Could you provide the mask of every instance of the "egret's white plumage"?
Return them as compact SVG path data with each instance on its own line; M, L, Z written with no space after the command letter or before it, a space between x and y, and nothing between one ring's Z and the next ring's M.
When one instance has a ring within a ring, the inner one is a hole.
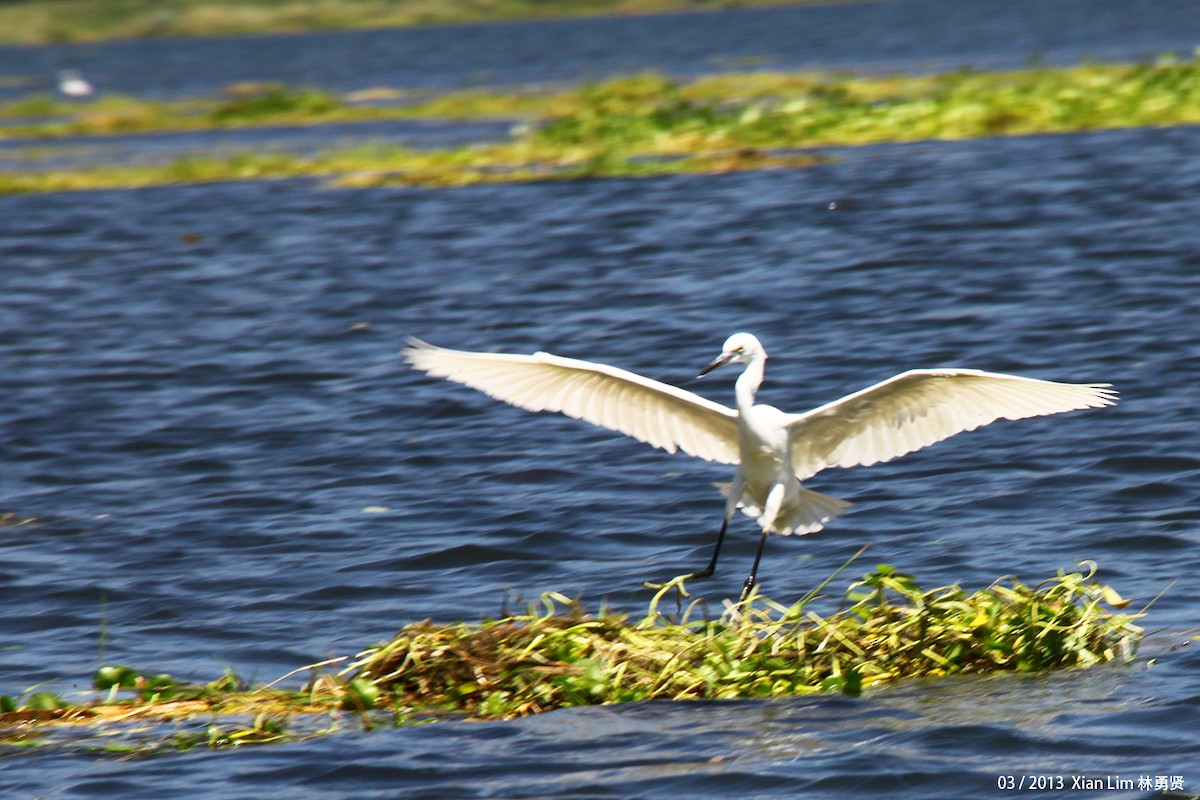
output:
M532 355L479 353L442 349L412 338L403 355L416 369L479 389L493 397L532 411L554 411L623 433L669 452L681 451L711 461L738 465L731 484L718 484L727 497L724 524L709 568L694 575L711 575L727 523L738 506L757 519L764 533L801 534L817 531L851 504L804 488L800 482L829 467L849 467L886 461L999 419L1018 419L1114 404L1116 393L1108 384L1066 384L967 369L914 369L808 412L794 415L754 401L764 375L766 352L752 334L737 333L724 342L722 354L700 373L732 362L746 365L736 384L734 410L695 394L615 367L538 352ZM753 584L753 570L745 588Z
M78 98L87 97L93 94L93 86L76 70L64 70L59 73L58 80L58 89L65 96Z

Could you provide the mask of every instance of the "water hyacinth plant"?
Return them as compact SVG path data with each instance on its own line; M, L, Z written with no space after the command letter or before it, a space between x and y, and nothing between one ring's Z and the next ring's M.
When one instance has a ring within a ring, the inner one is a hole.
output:
M658 607L669 586L659 591L644 618L633 622L623 613L590 614L560 594L543 596L545 611L484 622L480 625L419 623L402 629L393 640L365 651L353 666L355 677L378 686L385 704L451 710L482 718L519 716L569 706L657 699L739 698L839 691L855 695L868 688L904 678L1004 671L1030 672L1131 658L1140 632L1132 616L1107 610L1109 602L1124 603L1112 590L1090 581L1091 573L1062 574L1033 588L1010 578L972 594L955 585L926 590L885 564L850 586L845 607L823 617L810 609L811 595L788 607L754 596L715 619L693 619L694 604L679 617L661 614Z
M1141 632L1126 600L1094 579L1095 564L1085 572L1062 573L1033 587L1009 577L973 593L955 585L923 590L914 579L884 564L851 584L840 601L818 596L825 584L788 606L752 594L744 603L725 602L723 613L713 617L702 614L702 600L683 607L684 587L675 581L659 589L641 619L607 609L591 613L561 594L548 593L525 612L473 624L421 622L405 626L390 640L365 649L337 674L327 668L352 660L338 657L296 671L315 675L302 690L284 690L271 683L254 687L230 672L210 684L197 684L123 666L103 665L95 676L96 699L77 704L39 686L17 697L0 696L0 747L75 746L123 756L204 746L217 748L293 740L335 732L348 724L369 728L455 718L490 719L517 717L567 707L637 701L791 696L827 692L853 694L907 678L1002 672L1036 672L1133 658ZM677 589L681 597L672 614L663 611L666 596ZM816 605L836 604L830 612L819 614Z

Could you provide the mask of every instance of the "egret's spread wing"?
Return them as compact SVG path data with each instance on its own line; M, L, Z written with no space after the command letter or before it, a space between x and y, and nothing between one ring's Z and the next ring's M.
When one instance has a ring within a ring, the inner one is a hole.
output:
M915 369L794 418L790 425L794 472L802 480L829 466L849 467L887 461L967 430L971 430L1000 419L1019 419L1114 404L1117 393L1106 384L1066 384L965 369Z
M678 450L711 461L733 464L738 462L736 412L693 393L610 366L538 352L532 355L477 353L440 348L412 338L403 354L414 367L435 376L470 386L500 400L531 411L556 411L624 434L672 453Z

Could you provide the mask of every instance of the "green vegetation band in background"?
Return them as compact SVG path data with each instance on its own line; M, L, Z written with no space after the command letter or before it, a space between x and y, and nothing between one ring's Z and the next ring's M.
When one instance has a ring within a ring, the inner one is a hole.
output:
M331 29L368 28L617 14L630 14L715 9L731 6L799 4L816 0L606 0L153 0L20 0L0 5L0 44L40 44L128 38L284 33Z
M438 96L377 89L392 105L379 106L313 89L266 86L233 87L224 97L171 103L107 96L90 103L63 103L40 94L0 107L0 137L59 137L394 119L506 119L518 124L507 142L418 151L389 144L342 148L305 156L282 153L201 154L164 165L146 164L0 173L0 192L45 191L232 179L324 176L341 185L404 185L451 186L485 182L564 179L803 166L820 161L821 156L803 148L1200 123L1200 63L1165 60L1155 64L1097 65L991 73L964 71L925 76L870 77L805 73L746 73L711 76L684 84L653 73L575 87L461 91Z

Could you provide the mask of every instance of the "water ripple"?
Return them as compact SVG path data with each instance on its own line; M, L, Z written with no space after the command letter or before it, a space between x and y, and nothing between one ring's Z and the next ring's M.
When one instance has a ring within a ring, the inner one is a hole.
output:
M2 526L0 692L13 693L45 680L83 691L104 647L104 659L211 680L225 664L264 679L380 640L414 619L475 619L550 589L639 610L647 598L639 583L699 567L710 549L728 470L660 453L566 419L533 416L404 368L399 353L405 334L460 348L551 352L603 359L729 402L728 380L689 381L732 330L756 330L773 354L763 400L800 411L918 364L972 366L1065 380L1114 382L1123 394L1118 408L993 426L878 468L823 473L813 485L857 504L825 534L771 541L761 575L768 593L784 598L808 591L860 546L933 585L982 586L1009 572L1034 582L1089 557L1137 608L1171 585L1146 622L1173 643L1195 623L1200 481L1194 399L1200 342L1195 246L1200 128L859 148L813 170L460 189L322 191L303 181L0 198L0 347L5 365L0 452L5 465L1 511L37 522ZM33 753L5 765L19 795L45 795L48 773L74 796L226 796L271 791L315 798L352 786L355 797L722 796L991 796L998 772L1184 774L1199 750L1194 646L1156 652L1153 666L924 682L849 699L641 705L575 710L527 720L376 731L245 753L191 753L135 764ZM757 542L748 522L738 521L719 572L703 589L711 601L737 591Z

